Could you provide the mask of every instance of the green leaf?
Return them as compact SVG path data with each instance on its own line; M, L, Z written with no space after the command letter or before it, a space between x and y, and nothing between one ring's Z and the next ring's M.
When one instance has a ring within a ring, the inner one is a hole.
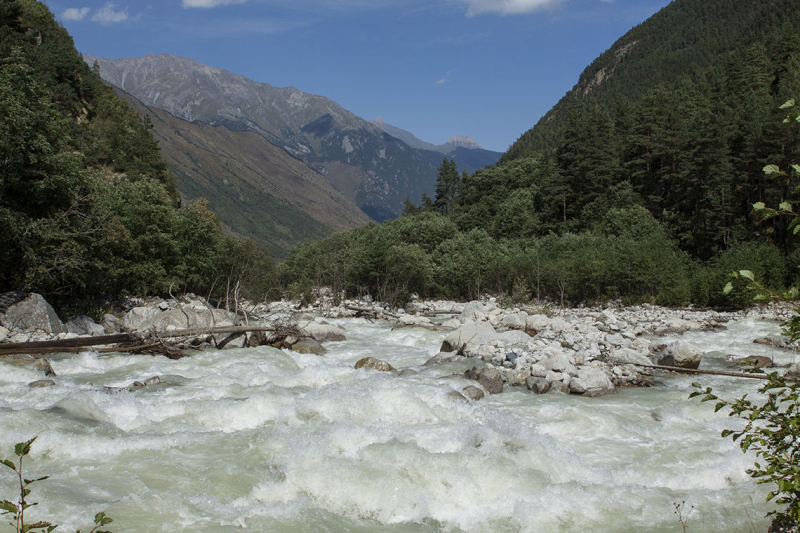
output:
M746 270L741 270L739 271L739 275L743 278L749 279L751 281L755 281L755 277L752 271Z
M771 164L770 165L766 165L763 169L763 171L767 176L771 176L782 175L783 173L777 165Z
M764 202L758 202L754 204L753 203L753 208L755 211L759 211L765 209L766 206Z
M792 164L791 167L795 172L795 173L800 174L800 165L796 164Z
M19 443L15 445L15 454L20 457L27 455L30 451L31 445L37 438L36 436L28 441L23 443Z
M733 290L733 284L730 282L728 282L725 286L723 290L723 294L726 295L730 294Z
M16 467L14 463L11 461L7 459L3 459L5 460L0 460L0 464L1 463L6 466L15 471L16 471Z
M782 202L779 206L779 210L787 212L791 212L793 211L793 207L791 203L787 202Z
M38 481L49 479L50 476L46 476L39 478L30 480L28 479L24 479L25 486L26 486Z
M1 509L10 513L15 514L18 512L18 507L13 503L7 500L2 500L4 501L0 501L0 509Z
M782 104L779 109L787 109L792 108L796 106L796 102L795 99L791 99Z

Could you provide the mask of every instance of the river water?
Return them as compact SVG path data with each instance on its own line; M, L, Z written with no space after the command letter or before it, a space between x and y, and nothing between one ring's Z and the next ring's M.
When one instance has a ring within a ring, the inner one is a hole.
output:
M755 459L719 433L738 422L689 397L693 378L658 375L656 388L620 390L619 394L599 398L541 395L514 388L471 405L447 395L471 383L451 375L464 366L421 367L437 350L446 333L414 328L395 330L359 319L337 321L346 328L347 342L328 343L325 357L284 352L269 348L208 351L177 361L159 357L86 353L53 358L57 386L47 389L28 389L27 382L42 378L36 371L0 366L0 457L10 457L14 443L39 435L26 468L28 476L52 476L35 485L31 500L41 502L28 516L60 523L63 530L90 529L91 516L102 510L115 519L114 532L312 532L416 532L683 531L672 504L684 502L688 531L766 531L765 486L758 486L744 472ZM746 318L720 333L689 333L684 337L708 352L703 367L724 368L726 354L775 356L780 362L792 362L796 355L752 344L753 337L778 334L777 323ZM700 380L728 397L757 389L757 381L708 376ZM387 360L397 369L413 367L420 373L404 377L352 368L365 355ZM109 393L100 386L123 387L154 375L171 382L129 392ZM14 498L12 472L0 472L0 498Z

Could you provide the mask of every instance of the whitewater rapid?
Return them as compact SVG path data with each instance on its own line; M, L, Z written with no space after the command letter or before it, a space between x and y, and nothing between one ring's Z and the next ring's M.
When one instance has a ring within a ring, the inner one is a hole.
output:
M535 394L513 388L470 405L447 394L473 383L452 375L465 365L422 366L438 349L446 333L416 328L394 330L358 318L336 321L346 329L347 341L328 343L325 357L261 348L201 352L176 362L162 357L85 353L53 357L56 387L32 390L27 384L43 376L32 370L0 366L0 458L11 457L13 444L39 435L27 466L29 476L52 476L34 486L32 518L52 520L66 530L88 527L95 512L104 511L114 519L113 532L312 532L418 532L683 531L672 506L685 500L689 531L766 531L765 486L759 486L744 473L755 459L719 433L737 422L688 397L696 378L659 375L654 388L620 390L619 394L598 398ZM784 363L796 362L795 354L752 344L753 338L780 332L777 323L750 319L729 324L728 331L683 335L706 352L703 368L724 368L726 355L769 355ZM755 391L758 382L705 375L699 380L727 397ZM408 376L353 369L356 360L368 356L386 360L398 369L413 368L420 373ZM102 387L124 387L157 374L166 383L128 392L109 392ZM0 472L0 499L14 499L12 472Z

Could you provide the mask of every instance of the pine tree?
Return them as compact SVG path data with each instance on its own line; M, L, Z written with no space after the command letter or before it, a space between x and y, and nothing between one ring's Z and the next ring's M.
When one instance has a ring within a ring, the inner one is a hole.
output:
M456 194L459 180L457 165L453 159L448 160L446 156L438 169L434 204L435 208L447 214L451 203Z

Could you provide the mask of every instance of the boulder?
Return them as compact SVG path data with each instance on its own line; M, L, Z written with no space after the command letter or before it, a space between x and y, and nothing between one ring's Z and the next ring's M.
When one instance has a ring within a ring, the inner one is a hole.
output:
M394 367L387 362L372 357L368 357L360 360L355 364L355 369L362 369L360 368L376 370L382 372L386 372L395 371Z
M493 368L485 368L480 373L477 380L490 394L497 394L503 392L503 382L502 377L497 369Z
M574 329L574 326L562 318L556 317L551 320L548 328L557 333L563 333L575 330Z
M646 356L639 353L634 350L626 348L619 348L611 352L609 358L616 363L625 364L632 364L653 365L652 361Z
M21 368L27 368L43 372L47 376L55 376L56 374L52 368L49 360L44 358L37 358L27 354L6 354L0 355L0 363L4 363Z
M461 327L462 323L461 322L458 318L451 318L442 323L442 327L452 329L456 329L460 327Z
M512 330L493 335L491 340L496 340L501 341L504 345L525 344L533 339L531 336L524 332L519 330Z
M55 382L52 380L46 379L48 380L38 380L30 383L27 385L31 388L46 388L55 386Z
M800 379L800 363L797 363L792 366L786 371L785 376L792 377L790 378Z
M48 302L39 294L32 293L24 299L10 306L0 318L1 324L10 330L28 330L33 331L38 330L50 335L56 335L67 332L66 328Z
M527 319L528 317L526 312L522 311L517 313L505 315L500 320L500 324L505 327L510 329L521 330L526 329Z
M760 368L770 368L774 366L773 360L768 357L762 356L749 356L738 360L737 363L742 366Z
M4 327L0 326L0 342L3 342L9 335L9 330Z
M124 321L112 314L108 313L103 315L101 322L101 326L103 327L106 334L116 334L122 332L125 328Z
M221 309L210 309L205 306L185 306L181 308L161 311L154 310L155 314L139 324L136 331L144 331L152 329L163 331L171 327L175 329L192 328L199 328L208 329L215 327L232 326L236 321L236 315L232 312ZM126 313L126 323L128 317Z
M570 391L576 394L580 394L593 397L612 393L616 390L608 375L602 369L589 367L583 367L578 370L578 376L570 382Z
M658 362L659 365L681 367L679 368L696 369L699 367L703 354L701 351L689 343L682 341L676 341L666 346Z
M303 354L308 354L323 355L328 351L319 342L312 338L308 337L303 337L291 346L290 350Z
M457 354L459 353L454 351L452 352L440 352L425 362L423 366L431 366L441 364L448 363L465 358Z
M478 401L484 398L485 396L484 392L480 388L473 386L468 386L461 390L463 395L470 400L474 401Z
M447 396L451 401L456 402L460 402L469 403L469 401L464 395L457 391L450 391Z
M538 363L547 371L559 372L571 375L575 375L577 372L573 362L570 357L564 354L559 354L541 361Z
M138 331L142 325L148 322L160 312L160 311L154 308L146 307L134 307L125 314L123 320L123 328L128 331Z
M442 343L441 352L448 352L465 350L469 348L474 349L481 345L489 342L496 334L495 330L488 322L473 322L464 325L449 334Z
M550 319L546 315L538 314L527 317L526 322L526 329L538 332L546 329L550 323Z
M312 322L311 323L303 325L302 330L305 334L318 342L335 341L345 341L346 339L342 329L337 326Z
M526 387L531 391L537 394L542 394L547 393L550 387L550 383L545 378L541 377L530 377L526 382Z
M763 345L781 348L784 349L791 349L792 347L785 339L778 337L765 337L761 338L754 339L753 343Z
M478 301L473 301L466 304L459 317L461 322L464 323L468 321L475 321L475 322L488 320L487 311L484 305Z
M558 381L554 381L549 384L549 388L547 393L552 394L570 394L570 389L568 385L562 382Z
M90 317L84 315L80 315L72 318L67 322L65 326L68 332L80 335L100 336L106 334L105 328L97 323Z

